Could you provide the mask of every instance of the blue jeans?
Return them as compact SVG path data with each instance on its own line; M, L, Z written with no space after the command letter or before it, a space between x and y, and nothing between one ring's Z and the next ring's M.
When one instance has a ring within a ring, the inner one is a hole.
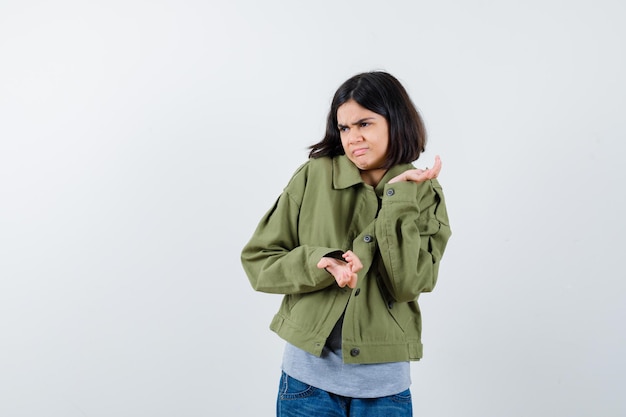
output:
M412 417L412 402L410 390L394 395L378 398L364 399L339 396L309 385L289 376L283 372L281 377L277 402L277 417L377 417L381 416L390 417Z

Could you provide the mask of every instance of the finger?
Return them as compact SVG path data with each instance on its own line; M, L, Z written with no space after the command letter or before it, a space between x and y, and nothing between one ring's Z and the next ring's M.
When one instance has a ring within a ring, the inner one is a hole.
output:
M420 172L415 171L410 175L409 180L417 183L422 182L428 179L429 171L424 171L420 170Z
M357 257L353 263L352 261L351 270L354 274L355 273L359 271L363 268L363 266L360 260Z
M427 180L436 178L439 174L441 168L441 164L436 164L433 167L428 169L422 173L424 175L420 175L420 180Z
M362 264L358 256L351 251L348 251L344 254L344 258L349 261L350 270L353 272L357 272L363 268Z
M438 175L441 169L442 165L442 163L440 157L437 155L435 158L434 167L433 165L432 171L436 174L434 175Z
M344 254L344 259L348 264L350 268L351 270L356 261L356 263L360 263L360 261L358 257L352 252Z
M350 281L350 277L343 275L340 278L336 279L336 280L338 284L341 288L346 287L344 286L349 285Z
M425 173L426 179L433 179L437 177L438 173L438 170L437 172L434 168L432 169Z
M355 287L356 289L358 276L355 274L353 274L353 275L349 281L348 281L347 285L351 288L354 289Z
M330 262L326 258L322 258L317 264L317 266L319 269L323 269L328 267L329 265L330 267Z

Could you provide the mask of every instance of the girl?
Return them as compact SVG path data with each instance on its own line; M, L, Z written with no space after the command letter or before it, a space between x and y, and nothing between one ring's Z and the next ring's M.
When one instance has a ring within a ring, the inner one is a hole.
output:
M271 209L265 214L241 255L242 264L254 290L285 295L281 305L269 327L286 341L277 404L277 416L412 416L409 362L422 358L421 317L417 299L421 293L431 291L436 283L440 261L451 233L441 186L436 179L441 169L441 161L437 156L432 168L416 169L412 164L425 149L426 135L423 122L402 84L389 73L376 71L359 74L347 80L335 93L327 119L326 133L323 139L310 147L309 159L295 173Z

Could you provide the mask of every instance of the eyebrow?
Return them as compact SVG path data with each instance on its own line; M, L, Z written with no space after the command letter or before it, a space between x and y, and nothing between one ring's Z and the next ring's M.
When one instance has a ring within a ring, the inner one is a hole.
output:
M367 121L374 120L374 117L368 117L361 119L351 124L354 126L362 123ZM348 127L348 126L341 124L338 123L338 127L340 128L344 127Z

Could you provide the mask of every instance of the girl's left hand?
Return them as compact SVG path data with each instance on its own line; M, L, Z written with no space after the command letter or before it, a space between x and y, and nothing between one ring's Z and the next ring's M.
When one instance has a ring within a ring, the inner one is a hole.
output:
M356 288L358 276L357 272L363 268L361 261L355 253L349 250L342 255L345 261L346 262L330 257L324 257L318 262L317 267L321 269L326 269L335 279L339 287L349 286L351 288Z
M408 170L390 180L389 183L393 183L403 181L410 181L418 183L437 178L441 170L441 161L438 155L435 157L435 161L432 168L420 169L414 169Z

